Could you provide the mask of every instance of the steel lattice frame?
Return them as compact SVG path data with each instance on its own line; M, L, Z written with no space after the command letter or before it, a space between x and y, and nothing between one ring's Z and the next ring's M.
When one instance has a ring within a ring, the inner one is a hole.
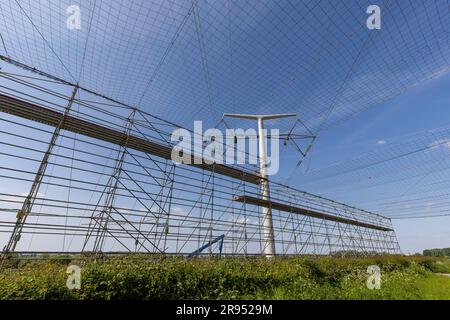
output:
M224 234L224 254L260 255L264 248L260 196L258 177L250 167L210 165L176 165L168 158L167 151L171 149L170 134L178 126L135 108L2 57L30 74L1 73L0 102L0 158L0 235L4 252L134 252L168 254L187 254ZM400 250L390 219L282 185L271 182L271 201L277 255L303 254L372 253L397 254ZM211 247L207 253L214 254L217 248Z

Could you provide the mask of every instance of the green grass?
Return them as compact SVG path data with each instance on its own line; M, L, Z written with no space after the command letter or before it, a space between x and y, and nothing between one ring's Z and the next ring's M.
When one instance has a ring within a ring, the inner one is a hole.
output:
M450 278L431 274L419 276L396 273L383 278L382 285L380 290L370 290L364 286L362 282L354 279L350 279L338 286L334 286L326 285L311 291L303 291L299 290L293 286L289 288L283 287L277 288L268 294L260 294L255 297L265 299L319 299L372 300L450 300Z
M129 257L94 260L79 259L71 262L67 260L53 261L15 262L0 272L0 299L450 299L450 278L433 274L433 272L450 272L450 260L433 258L415 257L333 258L313 258L309 257L283 258L268 260L260 258L199 259L189 260L179 258L155 259L144 256L129 256ZM67 275L66 268L70 262L82 266L82 290L68 290L66 286ZM367 267L374 264L380 266L382 275L380 290L371 290L366 287Z
M422 299L435 300L450 300L450 277L444 276L435 275L431 275L420 279L417 283L419 290L422 293L421 296Z
M434 261L430 261L428 262L430 270L431 270L436 273L450 273L450 258L446 258L448 259L437 259Z

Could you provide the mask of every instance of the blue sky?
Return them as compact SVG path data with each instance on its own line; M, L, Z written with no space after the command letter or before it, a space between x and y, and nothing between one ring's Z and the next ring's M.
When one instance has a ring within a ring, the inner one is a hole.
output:
M318 138L312 157L310 168L318 168L337 161L345 161L369 150L375 150L380 147L380 140L384 146L397 141L405 141L405 136L419 132L419 137L434 128L450 125L450 75L446 74L423 85L414 88L400 97L375 107L368 111L331 130L325 132ZM405 252L421 252L424 248L450 246L450 216L429 218L398 220L394 218L393 222L402 248ZM356 197L349 192L335 196L336 200L352 203L363 208L365 202L362 196L376 200L381 189L384 193L389 186L383 184L367 193L358 193ZM332 179L315 186L311 191L334 197L326 191L330 186L326 183L333 183ZM293 182L298 181L298 187L308 190L308 184L302 184L302 172L299 172ZM414 192L415 188L410 189L417 180L413 180L402 186L402 190ZM419 167L425 165L418 159L414 164ZM395 215L395 211L387 211L382 214ZM443 189L448 188L449 182L439 187ZM395 184L390 191L395 196ZM443 207L442 212L450 207ZM382 204L382 200L375 203ZM377 205L370 207L375 209Z
M205 129L219 123L223 112L268 113L295 112L318 136L312 152L294 175L290 176L300 156L290 147L282 149L282 169L276 179L281 182L288 180L295 187L392 216L406 209L398 205L380 209L387 198L416 200L425 190L428 198L450 187L445 179L448 157L446 145L357 171L351 159L358 158L357 162L370 163L372 157L385 162L392 155L397 155L450 138L443 129L435 136L430 130L449 125L450 81L448 70L450 63L450 10L447 0L438 0L433 2L399 1L387 6L384 1L355 0L253 1L203 0L137 1L80 1L82 30L67 30L66 25L66 9L73 1L20 1L22 8L14 1L0 1L0 31L6 45L0 51L20 61L125 102L192 129L194 120L203 120ZM406 251L420 251L425 248L450 246L449 218L429 218L425 219L394 221L402 248ZM365 26L367 15L365 11L369 4L379 4L382 9L382 30L370 31ZM442 201L439 206L426 199L415 210L423 210L424 214L445 214L447 204ZM281 128L282 133L291 129L292 121L272 121L270 126ZM248 128L252 123L229 121L234 126ZM423 184L437 182L435 188L421 189ZM340 165L328 169L334 162Z

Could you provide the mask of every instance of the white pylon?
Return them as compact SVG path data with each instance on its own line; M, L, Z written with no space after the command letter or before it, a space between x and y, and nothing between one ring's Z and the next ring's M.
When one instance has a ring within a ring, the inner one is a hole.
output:
M245 114L224 114L223 117L230 117L257 120L258 126L259 159L261 180L260 189L262 200L270 201L270 194L268 177L267 172L267 156L264 129L264 120L296 116L297 115L292 113L290 114L255 115ZM264 253L267 259L274 257L276 253L271 208L262 206L263 221L264 243Z

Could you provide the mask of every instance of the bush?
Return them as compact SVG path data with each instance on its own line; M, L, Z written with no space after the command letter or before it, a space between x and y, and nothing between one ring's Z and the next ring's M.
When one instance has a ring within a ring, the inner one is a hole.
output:
M143 255L133 255L126 257L95 260L81 257L71 262L82 266L82 286L80 290L68 290L66 286L67 275L66 268L70 263L66 260L11 263L11 267L0 272L0 299L169 299L262 299L266 298L283 299L366 299L418 298L418 291L414 283L416 279L437 271L448 270L450 262L424 257L406 257L396 256L360 258L302 257L270 259L256 258L239 258L209 259L203 258L188 260L181 258L154 258ZM370 290L366 288L367 266L376 264L382 269L382 290Z
M440 249L428 249L423 251L423 255L425 256L440 257L450 257L450 248L444 248Z

